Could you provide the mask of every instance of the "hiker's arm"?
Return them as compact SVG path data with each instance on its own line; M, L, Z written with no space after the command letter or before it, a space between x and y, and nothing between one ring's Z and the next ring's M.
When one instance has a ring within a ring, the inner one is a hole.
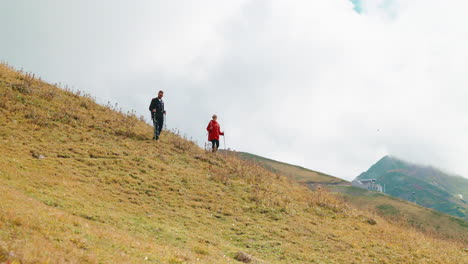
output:
M149 111L155 112L154 100L152 100L149 107Z

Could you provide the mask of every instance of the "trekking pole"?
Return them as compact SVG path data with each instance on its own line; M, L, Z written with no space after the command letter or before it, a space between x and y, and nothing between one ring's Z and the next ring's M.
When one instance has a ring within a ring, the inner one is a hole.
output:
M167 130L167 118L165 113L164 115L164 130L168 131Z
M226 150L226 144L225 135L223 135L224 146L224 150Z

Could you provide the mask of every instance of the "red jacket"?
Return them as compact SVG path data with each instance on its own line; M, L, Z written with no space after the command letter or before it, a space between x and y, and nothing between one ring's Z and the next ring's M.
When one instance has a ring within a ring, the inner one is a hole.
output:
M220 126L218 122L213 120L211 120L208 125L207 128L208 133L209 131L208 140L208 141L215 140L219 140L219 136L222 135L224 135L224 133L220 131Z

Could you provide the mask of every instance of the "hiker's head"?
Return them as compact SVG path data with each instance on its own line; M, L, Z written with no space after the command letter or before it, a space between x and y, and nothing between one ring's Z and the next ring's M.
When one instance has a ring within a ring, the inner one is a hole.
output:
M161 89L158 93L158 98L162 99L161 98L163 97L164 93Z
M217 115L214 114L212 117L213 120L217 120Z

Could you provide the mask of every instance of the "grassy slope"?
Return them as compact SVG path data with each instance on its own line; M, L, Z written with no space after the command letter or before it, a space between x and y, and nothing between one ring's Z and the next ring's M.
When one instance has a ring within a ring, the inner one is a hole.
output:
M390 220L404 224L408 224L417 229L436 236L468 242L468 221L429 209L410 202L381 193L362 189L350 186L330 186L332 190L339 193L344 197L345 201L361 209L375 211L380 215Z
M291 177L297 181L301 183L313 183L336 184L350 184L347 182L339 178L326 174L308 169L302 167L281 162L273 160L267 158L252 154L244 152L236 152L242 159L251 160L258 162L268 169L276 173L280 173L287 176Z
M282 176L232 156L212 155L176 135L166 132L157 144L150 139L152 128L132 115L125 115L96 104L89 98L76 95L17 73L0 64L0 261L19 259L26 263L231 263L236 252L243 251L255 256L258 262L271 263L462 263L466 255L465 244L435 239L402 227L391 224L377 216L351 208L329 193L322 191L312 192Z
M468 221L431 210L406 201L376 192L365 190L350 186L345 186L341 184L337 187L334 179L339 179L334 177L300 167L272 160L251 154L245 153L238 154L245 159L257 161L274 172L282 174L292 178L302 183L314 182L329 186L327 187L333 191L337 192L350 204L360 209L373 211L386 218L398 223L404 223L423 231L438 236L468 242ZM318 173L321 177L315 177Z

